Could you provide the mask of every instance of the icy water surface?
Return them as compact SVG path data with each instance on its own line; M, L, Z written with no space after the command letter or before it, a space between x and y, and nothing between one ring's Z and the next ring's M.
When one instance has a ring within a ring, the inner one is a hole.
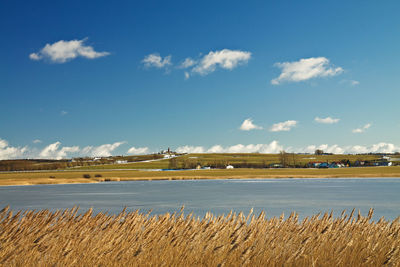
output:
M109 182L93 184L14 186L0 187L0 208L9 205L14 210L37 209L48 209L52 210L70 208L77 204L83 212L93 206L95 212L108 212L112 214L119 213L125 206L130 210L139 209L144 212L151 210L155 214L178 211L183 204L185 208L185 213L193 212L198 216L202 216L208 211L217 214L227 214L231 210L238 212L243 211L246 215L253 207L256 214L264 210L268 217L279 216L284 212L287 216L293 211L298 212L301 218L323 212L333 211L335 216L340 215L341 211L345 209L349 212L354 208L361 210L365 216L370 208L375 208L374 220L382 216L390 220L400 216L400 179L384 178L340 178L318 179L280 179L210 180L139 181L119 182Z

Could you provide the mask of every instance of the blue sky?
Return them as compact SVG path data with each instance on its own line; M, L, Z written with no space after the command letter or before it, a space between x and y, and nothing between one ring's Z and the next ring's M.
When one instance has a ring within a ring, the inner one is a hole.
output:
M400 124L398 103L400 98L398 69L400 40L398 11L400 7L399 1L253 1L119 1L115 3L103 1L1 1L0 6L0 31L3 37L0 43L0 159L28 157L58 158L79 155L113 155L152 152L169 147L184 152L277 152L281 150L304 152L319 148L338 153L400 151ZM181 65L186 60L186 69Z

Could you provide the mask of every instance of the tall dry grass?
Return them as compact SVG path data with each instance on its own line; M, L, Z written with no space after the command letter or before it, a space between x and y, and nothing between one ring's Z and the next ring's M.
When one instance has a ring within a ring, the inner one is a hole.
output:
M77 208L63 211L51 212L47 210L19 212L14 214L6 208L0 212L0 265L5 266L244 266L382 266L400 266L400 227L399 218L391 222L382 219L376 222L371 221L372 211L365 217L359 214L355 216L343 214L338 218L333 218L331 214L317 215L299 221L297 214L292 214L286 219L282 216L278 218L267 219L263 212L257 216L231 213L225 216L215 216L209 213L202 219L195 217L191 214L184 216L183 212L153 216L141 213L124 211L118 215L94 214L91 210L79 215Z

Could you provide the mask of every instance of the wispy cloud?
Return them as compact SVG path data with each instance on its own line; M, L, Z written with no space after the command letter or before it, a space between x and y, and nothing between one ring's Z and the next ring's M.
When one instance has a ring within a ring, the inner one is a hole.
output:
M360 82L355 80L350 80L351 85L356 86L354 85L359 85Z
M136 147L131 147L127 152L128 154L135 155L139 155L148 154L149 152L149 148L147 147L142 147L134 148Z
M314 119L317 123L328 124L332 124L337 123L341 120L338 118L334 118L328 117L324 118L317 117Z
M288 120L288 121L277 123L272 125L272 127L270 129L271 133L272 132L289 131L294 127L296 126L298 122L294 120Z
M355 133L362 133L364 132L372 126L372 124L371 123L367 123L367 124L359 128L353 129L352 132Z
M215 71L219 67L225 69L231 70L242 64L246 64L250 60L251 56L251 52L236 50L225 49L217 51L211 51L200 60L198 64L193 67L192 72L197 73L201 75L206 75L210 73Z
M185 69L184 74L185 80L189 78L193 74L199 74L203 76L209 74L213 72L219 68L224 69L231 70L235 68L240 65L246 64L250 60L251 56L251 52L243 51L239 50L221 49L223 50L211 51L202 57L198 59L194 59L190 57L185 58L181 63L176 66L176 68L181 69ZM166 68L173 65L171 60L172 56L170 55L163 58L158 53L154 53L149 55L145 56L142 62L146 68L154 67L155 68Z
M191 58L189 57L185 59L178 67L179 68L186 69L184 68L189 68L196 64L197 62Z
M46 59L52 62L57 63L64 63L78 57L83 57L89 59L93 59L106 56L110 54L109 52L96 52L93 47L88 45L83 45L87 38L80 40L75 40L67 41L61 40L52 44L47 44L40 51L36 53L32 53L29 55L30 59L38 61L39 60Z
M340 84L346 84L352 86L356 86L360 84L360 82L356 80L352 80L344 79L340 81Z
M246 119L245 119L239 129L244 131L248 131L258 129L262 129L262 127L254 124L252 119L250 118Z
M146 68L152 68L150 67L159 68L164 68L169 66L172 65L171 59L172 57L173 56L169 55L163 58L157 53L153 53L146 56L144 58L142 61L142 62Z
M40 139L36 139L32 141L35 145L36 144L42 143L42 141Z
M63 116L64 116L68 114L68 112L64 110L63 110L59 113Z
M281 74L275 79L271 80L271 84L277 85L283 82L296 82L305 81L313 78L330 76L334 76L339 74L343 72L343 69L340 67L335 67L330 64L328 59L324 57L311 57L313 58L300 59L299 61L287 62L280 63L280 61L274 65L282 70Z
M185 80L189 79L190 75L189 72L186 71L184 72Z

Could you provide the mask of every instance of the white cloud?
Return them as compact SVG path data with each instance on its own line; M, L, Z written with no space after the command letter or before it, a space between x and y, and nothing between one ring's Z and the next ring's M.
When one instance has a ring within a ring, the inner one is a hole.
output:
M278 141L273 141L269 144L253 144L245 145L239 144L231 146L225 147L220 146L222 145L215 145L208 149L201 146L185 146L179 147L175 150L179 153L279 153L283 148Z
M53 62L58 63L64 63L68 61L77 58L78 56L90 59L93 59L109 55L109 52L97 52L90 46L84 45L84 43L87 39L86 38L81 40L75 40L67 41L61 40L52 44L47 44L40 51L36 53L32 53L29 55L30 59L35 60L47 59Z
M182 68L183 69L191 67L197 63L196 61L189 57L187 58L180 64L178 68Z
M359 81L353 80L350 81L351 85L353 85L354 86L359 84Z
M205 151L203 147L199 146L181 146L176 149L176 152L181 153L205 153Z
M144 154L148 154L149 152L149 148L147 147L138 147L140 148L131 147L127 152L128 154L137 155Z
M0 138L0 160L12 159L21 158L25 156L28 151L28 148L26 147L15 147L9 146L8 142L7 141Z
M371 123L367 123L367 124L360 128L353 129L352 132L355 133L362 133L366 131L366 130L372 126L372 125Z
M171 60L171 55L167 56L163 58L157 53L152 53L154 54L147 55L142 61L143 64L148 68L153 67L158 68L162 68L172 65Z
M202 75L206 75L216 70L217 66L218 67L225 69L231 70L238 66L238 65L247 63L251 57L251 53L245 51L224 49L219 51L212 51L203 57L200 61L191 71Z
M262 127L254 124L252 119L250 118L246 119L245 119L239 129L244 131L248 131L256 129L262 129Z
M345 151L346 150L342 148L335 144L330 146L327 144L323 144L318 146L314 145L310 145L304 148L299 149L295 150L291 149L294 150L291 152L306 153L313 153L318 149L323 151L326 153L343 154Z
M352 154L375 153L392 153L400 151L400 146L396 146L391 143L380 142L380 143L375 144L368 146L357 145L347 146L342 147L336 144L332 145L324 144L318 146L316 145L310 145L304 148L298 149L292 149L293 152L304 153L314 153L318 149L322 150L327 153L342 154Z
M344 84L352 86L355 86L360 84L360 82L356 80L355 80L344 79L340 81L340 84Z
M8 142L6 140L0 139L0 149L3 149L7 147L8 146Z
M288 121L277 123L272 125L272 127L270 129L271 132L288 131L289 131L294 127L296 126L298 122L294 120L288 120Z
M34 142L32 143L37 144L42 143L42 141L38 139L36 139L32 141Z
M328 124L332 124L337 123L341 120L337 118L325 117L327 118L322 118L316 117L314 120L319 123Z
M189 73L185 71L184 73L185 77L185 81L186 80L190 77L190 74Z
M207 150L207 153L222 153L224 152L224 148L220 145L215 145L213 146Z
M83 148L81 152L85 155L95 157L107 157L112 156L112 153L110 153L120 146L126 142L116 142L112 144L105 144L95 147L91 146L87 146L84 148Z
M66 115L69 113L67 111L63 110L59 113L63 116Z
M339 74L343 72L343 69L340 67L334 67L329 64L329 60L324 57L311 57L313 58L301 59L298 61L290 62L276 63L275 66L282 69L280 76L270 81L273 85L277 85L284 81L291 82L296 82L303 81L318 77L334 76Z
M47 146L40 152L39 156L40 158L53 159L58 159L67 158L68 154L71 153L76 153L80 151L80 148L77 146L68 147L64 147L60 148L61 142L56 142Z

